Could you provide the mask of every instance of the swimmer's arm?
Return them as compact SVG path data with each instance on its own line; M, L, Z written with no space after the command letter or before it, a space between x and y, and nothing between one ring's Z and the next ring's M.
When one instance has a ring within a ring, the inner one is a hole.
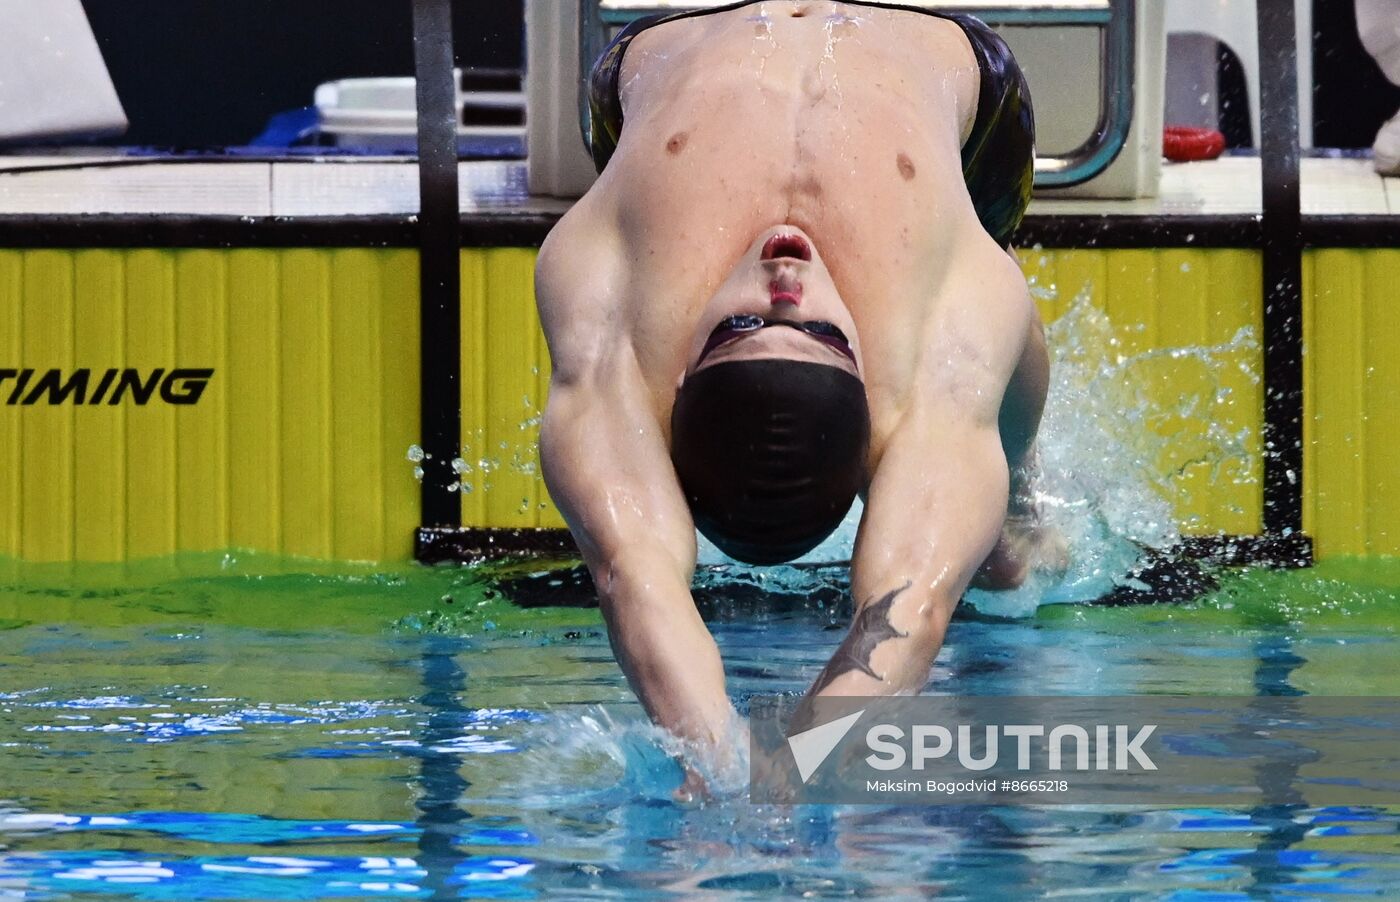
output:
M642 388L625 380L590 377L573 382L554 378L541 436L541 455L547 486L567 521L595 581L614 652L634 691L653 721L676 736L710 746L720 743L728 733L732 710L726 694L719 650L697 611L689 590L697 556L693 522L676 481L662 434L641 397Z
M694 526L671 465L668 449L618 299L624 295L626 251L619 238L616 216L601 195L592 191L570 210L546 239L537 264L535 284L541 319L551 356L551 386L540 438L541 467L552 498L563 514L593 576L615 654L634 691L653 720L677 736L711 743L726 734L731 716L718 649L695 608L689 589L696 555Z
M565 517L595 581L614 652L634 691L653 721L676 736L708 746L719 744L728 733L732 711L726 692L719 650L697 611L690 592L696 557L695 529L671 463L664 435L652 411L651 400L629 345L603 339L594 347L572 341L568 348L550 345L555 365L540 443L543 472L552 497Z
M811 695L883 695L917 693L925 683L955 607L1000 535L1008 497L1008 470L994 423L965 423L955 426L927 411L924 422L906 423L887 449L871 486L852 562L852 590L857 608L850 632L812 686Z
M852 593L858 609L850 632L813 685L812 695L881 695L918 692L925 683L955 607L999 539L1006 516L1010 478L999 425L1000 407L1024 353L1034 311L1019 267L1000 250L967 259L968 269L949 282L952 298L935 304L941 315L929 324L924 356L905 412L882 454L869 488L852 561ZM974 305L958 298L973 285L980 300Z

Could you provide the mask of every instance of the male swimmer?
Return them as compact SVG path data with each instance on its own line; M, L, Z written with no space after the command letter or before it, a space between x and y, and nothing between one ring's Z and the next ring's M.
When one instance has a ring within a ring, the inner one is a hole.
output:
M1033 170L1033 118L1026 84L1006 45L977 19L871 2L768 0L640 20L623 31L599 60L590 79L591 146L601 177L550 233L539 258L536 289L554 370L540 444L545 478L594 576L615 655L649 715L666 730L702 745L724 742L732 713L718 650L692 602L697 528L733 558L763 565L791 560L814 547L837 526L858 493L866 502L851 563L854 624L810 690L815 696L917 693L925 683L954 608L969 585L1015 587L1048 540L1039 527L1026 483L1049 377L1044 332L1008 244L1029 200Z

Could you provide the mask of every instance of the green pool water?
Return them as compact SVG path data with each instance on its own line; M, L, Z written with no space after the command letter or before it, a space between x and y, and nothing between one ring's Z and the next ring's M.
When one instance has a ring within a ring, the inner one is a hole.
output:
M612 658L598 615L570 573L534 561L449 569L329 566L251 556L210 556L117 567L0 564L0 899L103 898L199 899L426 898L902 898L1317 899L1348 895L1400 898L1400 810L1379 808L1137 809L974 807L760 807L737 797L689 807L671 800L680 775L643 719ZM1400 695L1400 562L1329 561L1309 571L1223 573L1219 588L1190 603L1107 608L1057 604L1015 621L966 616L954 622L928 691L963 694ZM733 697L802 691L840 638L843 585L829 571L776 571L764 576L707 572L700 595L724 654Z

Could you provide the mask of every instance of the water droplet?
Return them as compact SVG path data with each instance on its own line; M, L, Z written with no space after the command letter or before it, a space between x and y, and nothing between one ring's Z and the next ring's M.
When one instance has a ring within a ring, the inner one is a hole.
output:
M415 444L409 446L406 457L407 460L416 463L424 460L424 450L419 446Z

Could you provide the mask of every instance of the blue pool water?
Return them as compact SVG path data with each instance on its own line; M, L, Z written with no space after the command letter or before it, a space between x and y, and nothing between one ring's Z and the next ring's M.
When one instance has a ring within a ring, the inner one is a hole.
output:
M697 806L672 801L680 774L646 724L614 663L595 610L551 605L523 609L479 570L296 573L295 563L193 561L153 571L0 571L0 899L657 898L1244 899L1400 898L1400 811L1369 808L1139 809L972 807L758 807L736 796ZM955 623L930 682L929 691L964 694L1397 694L1400 571L1372 566L1226 576L1221 589L1194 604L1112 609L1060 606L1017 620L963 619ZM708 594L739 601L710 609L734 697L803 690L840 636L839 585L797 585L791 594L718 585ZM561 604L583 600L545 581Z

